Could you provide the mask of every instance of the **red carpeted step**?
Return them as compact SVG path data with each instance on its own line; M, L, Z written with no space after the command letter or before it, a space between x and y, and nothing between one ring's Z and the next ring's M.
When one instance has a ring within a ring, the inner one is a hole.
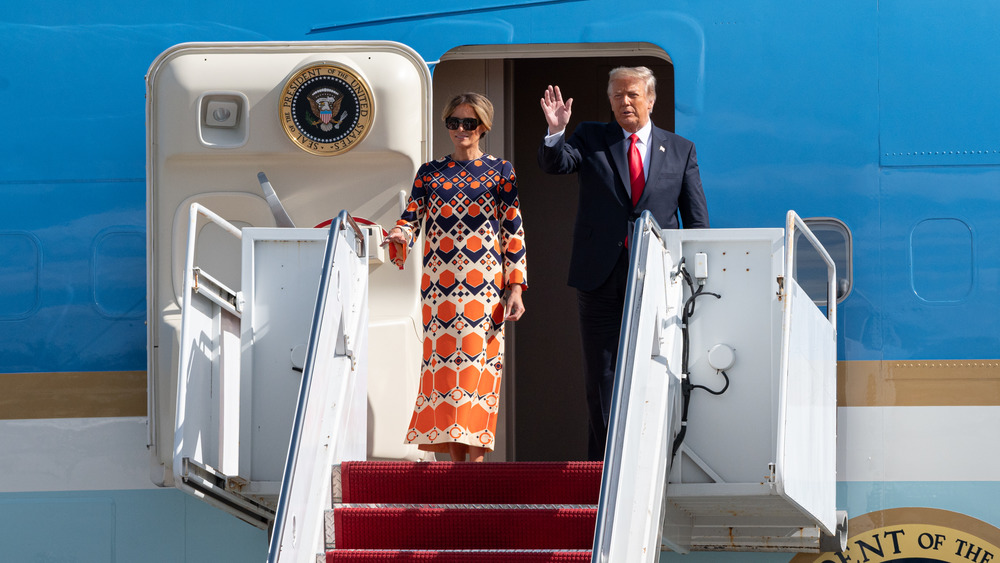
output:
M596 518L596 509L590 508L501 509L443 508L436 507L408 508L395 507L381 508L342 507L334 509L335 546L339 549L440 550L469 549L538 549L564 550L588 549L592 547Z
M500 550L490 551L452 551L356 550L327 551L326 563L393 563L416 562L451 563L589 563L591 559L591 551L504 551Z
M601 484L602 462L523 462L501 463L403 462L344 462L340 469L344 503L423 504L598 504Z

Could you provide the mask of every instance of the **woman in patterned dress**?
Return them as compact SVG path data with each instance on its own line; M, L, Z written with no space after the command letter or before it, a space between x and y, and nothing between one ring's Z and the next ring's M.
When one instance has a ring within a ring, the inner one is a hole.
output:
M453 97L441 114L455 148L451 155L422 165L418 170L405 212L386 238L396 252L394 261L402 268L406 250L424 232L423 271L421 286L424 344L420 385L406 440L427 451L449 453L453 461L483 461L486 451L493 451L504 353L504 320L517 321L525 311L521 294L526 285L525 251L515 172L510 162L483 153L478 142L492 127L493 105L482 94L468 93Z

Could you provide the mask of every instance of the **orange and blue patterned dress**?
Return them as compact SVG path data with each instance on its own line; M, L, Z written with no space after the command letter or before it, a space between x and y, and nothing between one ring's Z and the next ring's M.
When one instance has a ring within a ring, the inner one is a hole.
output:
M416 175L408 205L397 225L409 231L411 246L422 230L424 235L423 268L421 287L424 343L420 385L406 440L427 451L447 452L449 443L456 442L493 450L504 353L504 289L510 284L526 284L525 249L515 173L511 163L486 154L474 161L457 161L448 157L421 165Z

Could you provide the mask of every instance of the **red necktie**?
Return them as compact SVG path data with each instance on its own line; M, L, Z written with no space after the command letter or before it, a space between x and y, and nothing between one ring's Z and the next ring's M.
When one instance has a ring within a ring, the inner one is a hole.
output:
M630 183L631 185L631 198L634 207L643 193L644 181L643 165L637 145L638 138L636 134L632 134L630 138L631 142L628 153Z

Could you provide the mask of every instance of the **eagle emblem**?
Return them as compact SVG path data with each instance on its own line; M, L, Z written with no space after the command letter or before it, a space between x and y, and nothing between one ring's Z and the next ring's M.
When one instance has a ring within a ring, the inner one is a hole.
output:
M318 124L322 131L328 132L334 129L339 129L340 125L346 118L348 113L346 110L335 119L334 116L340 112L340 107L344 97L342 93L330 88L319 88L311 92L307 97L313 114L319 116L319 121L312 121L313 126Z

